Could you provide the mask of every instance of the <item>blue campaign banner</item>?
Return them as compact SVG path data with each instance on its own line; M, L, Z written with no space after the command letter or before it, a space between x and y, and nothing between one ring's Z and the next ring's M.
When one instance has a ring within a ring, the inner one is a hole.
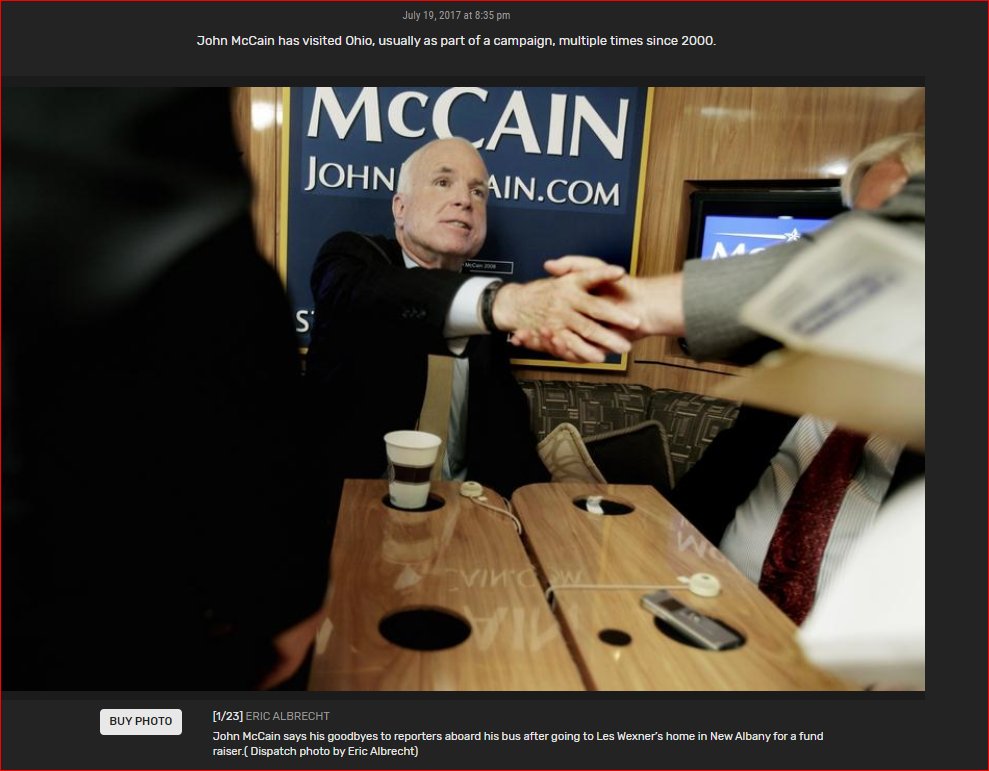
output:
M488 236L482 251L463 268L467 271L521 282L544 276L543 261L569 253L592 254L634 272L638 240L652 92L646 88L577 87L455 87L303 87L283 90L282 206L279 264L293 307L301 347L307 346L314 305L309 286L311 267L322 243L344 229L391 236L394 231L390 204L402 161L417 148L436 137L463 136L477 147L489 170ZM555 366L574 366L526 351L519 363ZM624 357L614 356L601 368L625 369Z

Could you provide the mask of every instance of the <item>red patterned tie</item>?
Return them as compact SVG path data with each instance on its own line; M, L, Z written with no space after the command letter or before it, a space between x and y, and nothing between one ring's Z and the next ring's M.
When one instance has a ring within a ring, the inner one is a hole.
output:
M847 488L859 465L866 436L836 428L831 433L798 481L782 513L767 552L758 587L798 625L805 619L814 601L818 576L825 548L836 516L841 505Z

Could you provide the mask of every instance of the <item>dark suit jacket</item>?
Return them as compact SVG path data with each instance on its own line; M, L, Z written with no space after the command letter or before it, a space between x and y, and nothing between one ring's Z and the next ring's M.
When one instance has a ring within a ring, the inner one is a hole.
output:
M272 636L318 609L325 592L330 523L305 501L300 404L301 376L288 303L276 273L258 256L248 215L249 184L231 136L228 92L217 89L77 89L14 89L4 93L5 208L3 310L3 671L5 688L115 690L251 688L273 664ZM45 168L59 168L63 184L39 185Z
M415 428L425 393L429 354L451 354L442 332L453 297L468 276L440 269L407 269L396 240L344 232L325 242L315 263L311 284L317 309L305 374L314 420L314 449L327 475L335 476L337 486L343 478L379 478L387 471L383 437L388 431ZM520 485L548 480L549 475L538 456L530 427L527 402L509 367L509 347L504 335L479 335L471 338L465 353L470 363L467 438L467 460L469 477L508 496Z
M670 501L716 546L734 517L736 508L745 501L756 486L798 418L794 416L743 405L734 424L717 435L701 457L679 481L670 496ZM924 471L924 456L905 450L899 458L886 498Z

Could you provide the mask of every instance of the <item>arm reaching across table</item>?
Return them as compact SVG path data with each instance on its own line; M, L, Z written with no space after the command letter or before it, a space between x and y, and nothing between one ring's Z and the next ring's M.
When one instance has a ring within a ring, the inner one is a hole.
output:
M507 284L498 291L492 310L495 323L499 329L513 332L513 342L526 345L534 350L546 351L570 361L603 361L607 352L624 353L630 349L629 340L641 323L637 313L605 297L620 282L628 281L623 269L592 258L579 258L589 260L580 270L564 270L555 278L541 279L525 284Z
M580 285L584 291L597 293L586 295L587 300L563 309L548 307L531 307L511 338L514 344L550 353L568 360L601 361L585 356L589 340L613 353L624 353L630 349L629 342L649 335L683 335L682 274L643 278L628 277L596 257L570 255L544 263L547 271L556 277L550 284L585 276ZM592 333L602 329L606 333L589 338L582 331L586 326ZM610 324L618 329L606 329L599 324ZM572 317L583 314L582 322Z

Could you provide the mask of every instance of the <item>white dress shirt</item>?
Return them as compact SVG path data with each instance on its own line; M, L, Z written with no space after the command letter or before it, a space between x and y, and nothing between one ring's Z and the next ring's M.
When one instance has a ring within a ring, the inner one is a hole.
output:
M488 333L479 312L480 297L484 289L496 279L477 276L468 279L459 289L453 299L444 327L444 334L449 349L456 358L454 362L453 379L447 441L443 462L443 479L461 481L467 478L466 452L468 407L469 360L462 357L470 336ZM407 268L418 268L422 267L402 251Z
M768 547L784 509L800 477L820 450L835 424L806 414L797 421L749 497L739 506L720 543L720 549L754 584L759 582ZM862 460L847 490L833 525L824 553L817 585L817 596L824 594L854 545L875 523L902 449L901 445L882 437L870 436L864 447Z

